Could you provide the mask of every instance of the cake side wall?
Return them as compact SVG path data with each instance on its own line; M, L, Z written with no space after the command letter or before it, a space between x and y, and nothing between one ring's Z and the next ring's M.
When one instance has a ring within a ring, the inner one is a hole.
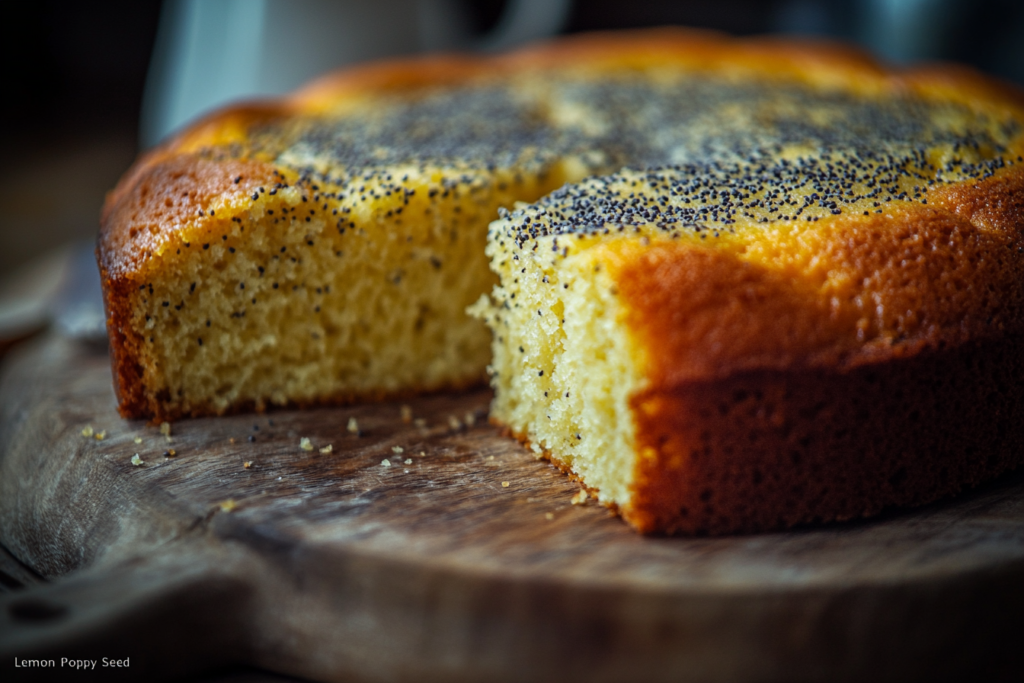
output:
M954 348L925 349L915 356L865 364L849 370L819 368L795 372L768 370L743 372L723 380L687 382L671 389L653 390L636 395L632 402L637 428L638 454L632 504L621 512L628 522L642 532L704 534L757 532L816 522L847 520L872 515L890 507L923 505L985 482L1024 463L1024 336L1020 332L1010 338L973 341Z

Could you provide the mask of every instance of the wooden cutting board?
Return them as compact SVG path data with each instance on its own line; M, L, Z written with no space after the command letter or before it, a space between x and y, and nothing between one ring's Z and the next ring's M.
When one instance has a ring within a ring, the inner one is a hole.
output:
M572 505L576 484L486 423L488 392L436 395L408 403L415 421L404 421L399 403L179 421L168 438L144 422L122 420L116 413L106 352L53 336L18 349L6 362L0 389L0 541L20 561L51 581L0 599L0 662L5 670L17 659L55 659L56 669L10 669L23 678L70 678L60 658L129 659L129 669L76 672L74 680L172 679L236 662L323 681L682 681L1019 679L1024 672L1024 478L1015 474L948 502L867 521L770 534L721 538L642 538L596 503ZM348 431L350 417L358 422L359 436Z

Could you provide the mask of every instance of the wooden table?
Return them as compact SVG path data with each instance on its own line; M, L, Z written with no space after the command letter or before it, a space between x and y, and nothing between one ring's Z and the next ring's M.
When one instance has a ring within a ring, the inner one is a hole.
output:
M0 544L46 581L0 597L0 666L6 671L13 659L130 657L130 670L85 672L18 669L19 677L64 680L169 680L236 663L322 681L743 681L1020 679L1024 674L1024 478L1018 473L948 502L867 521L770 534L721 538L643 538L595 503L572 505L576 484L486 423L489 392L436 395L409 402L414 421L404 421L400 404L392 403L180 421L168 437L142 422L123 420L116 414L106 351L51 335L18 347L6 361L0 390ZM347 431L349 417L357 420L361 436Z

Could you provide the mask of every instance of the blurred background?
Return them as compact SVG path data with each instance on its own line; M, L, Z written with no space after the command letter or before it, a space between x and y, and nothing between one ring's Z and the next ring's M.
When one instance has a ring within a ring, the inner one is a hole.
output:
M8 105L0 110L4 162L0 167L0 280L56 246L94 240L103 198L139 152L201 112L232 99L283 93L331 67L390 55L442 49L495 51L550 35L673 24L715 29L739 35L774 33L824 36L858 43L888 61L952 60L966 63L1019 84L1024 82L1024 3L1014 0L255 0L110 0L98 4L36 0L20 5L20 19L7 22L7 37L0 44L7 70L4 86Z

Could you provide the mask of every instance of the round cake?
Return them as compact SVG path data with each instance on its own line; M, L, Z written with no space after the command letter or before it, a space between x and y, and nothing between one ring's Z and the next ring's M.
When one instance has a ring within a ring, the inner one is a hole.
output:
M99 249L122 415L160 419L279 405L361 400L472 385L488 367L496 395L491 418L580 481L591 493L643 532L721 533L760 530L874 514L887 506L923 504L998 475L1020 464L1024 400L1019 344L1024 326L1022 219L1024 101L1016 90L953 67L892 72L845 48L661 30L577 37L500 58L430 58L380 65L329 77L278 103L230 109L211 116L141 160L107 200Z

